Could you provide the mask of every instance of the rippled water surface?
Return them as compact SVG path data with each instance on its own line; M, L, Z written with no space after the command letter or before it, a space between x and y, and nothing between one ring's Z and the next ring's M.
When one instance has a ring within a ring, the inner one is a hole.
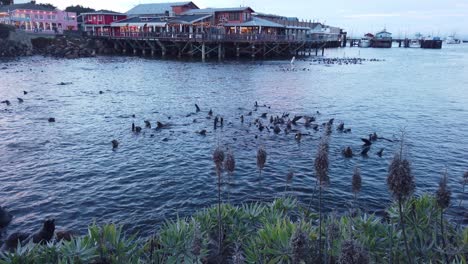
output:
M371 212L381 212L391 201L386 185L387 167L399 144L380 140L372 146L369 156L346 159L340 153L346 145L359 152L362 144L360 138L374 132L392 140L404 128L407 132L408 153L417 184L417 193L434 192L441 174L447 168L455 202L468 196L462 194L460 184L464 171L468 170L468 45L457 45L438 50L400 49L382 50L349 48L326 51L328 57L355 57L385 59L379 62L365 62L361 65L324 65L306 61L297 61L292 72L288 61L261 61L195 62L151 60L134 57L103 57L74 60L60 60L38 57L0 62L0 101L11 100L12 106L0 105L0 205L7 207L16 216L6 232L36 230L45 217L55 217L60 227L83 231L93 220L100 222L114 221L125 225L129 231L150 234L164 219L191 214L196 210L216 203L217 198L215 170L210 155L218 144L228 146L235 154L237 166L229 189L231 203L257 200L268 200L284 195L286 173L292 169L296 175L290 193L308 204L315 182L313 175L313 160L322 131L318 132L305 128L301 120L295 128L307 134L299 144L294 139L294 134L259 132L251 123L263 113L317 116L318 124L335 117L335 124L342 121L353 131L349 134L333 132L330 143L331 183L325 194L328 209L343 211L352 197L350 184L354 166L360 166L363 177L363 189L359 199L361 207ZM139 136L131 132L131 122L144 127L144 120L171 124L169 128L161 130L145 129ZM260 181L255 159L257 146L264 146L268 153L267 164ZM213 131L213 120L206 119L209 109L225 118L224 128ZM449 213L454 217L461 217L467 208L466 204L460 208L453 207ZM271 106L253 111L254 101ZM120 140L120 147L114 152L110 142L114 139ZM243 125L238 118L252 111L253 115L247 116ZM209 130L205 137L194 132L203 129ZM375 153L385 147L383 158L379 158ZM203 110L193 115L196 102ZM49 116L57 119L55 123L48 123ZM19 104L16 97L22 97L25 103ZM59 82L72 82L62 87Z

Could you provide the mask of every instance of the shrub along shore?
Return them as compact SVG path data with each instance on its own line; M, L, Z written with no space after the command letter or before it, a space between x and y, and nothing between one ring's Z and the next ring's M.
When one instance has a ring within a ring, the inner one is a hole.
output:
M433 194L425 194L419 197L414 197L415 183L410 164L403 154L404 140L402 135L400 151L394 157L388 169L387 185L394 200L383 218L361 211L358 206L359 194L363 183L358 167L350 177L350 188L354 195L354 202L348 212L326 213L327 202L322 193L331 191L329 171L329 137L332 128L329 122L318 148L314 164L316 185L311 187L311 199L318 200L318 208L314 210L310 204L299 203L294 197L279 198L270 203L265 202L249 203L236 206L222 200L222 188L223 180L235 177L236 160L232 151L222 146L217 147L212 156L218 179L218 204L200 211L189 217L169 220L155 230L155 235L150 238L125 235L121 226L110 224L102 226L92 225L85 236L65 236L56 234L54 220L47 220L42 230L17 245L0 253L0 263L95 263L105 264L110 263L229 263L344 263L348 264L385 263L468 263L468 229L446 219L445 211L453 203L446 173L441 178L437 192ZM257 165L260 178L267 163L268 151L261 146L257 151ZM294 179L294 172L285 176L285 191ZM468 171L462 178L462 190L468 183ZM6 243L16 242L19 237L12 234ZM464 201L457 201L460 207Z

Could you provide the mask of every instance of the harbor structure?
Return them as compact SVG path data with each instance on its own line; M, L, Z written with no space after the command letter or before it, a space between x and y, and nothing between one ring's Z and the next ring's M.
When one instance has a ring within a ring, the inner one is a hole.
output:
M215 56L221 59L228 56L233 57L249 56L254 58L260 56L265 57L276 56L304 55L317 54L321 49L323 55L325 47L340 47L343 36L343 29L327 26L320 23L309 21L299 21L299 19L258 13L250 7L216 8L207 8L201 9L192 2L177 2L173 3L143 4L138 5L127 12L127 19L111 22L109 32L97 31L89 32L91 36L107 40L116 50L126 53L130 51L136 54L140 54L188 56L200 56L204 59Z
M34 0L28 3L5 5L0 6L0 23L12 25L19 30L23 30L27 32L50 34L58 34L63 33L64 30L77 30L77 15L73 12L66 12L55 8L51 6L36 4Z
M376 33L375 37L373 38L371 42L371 46L374 48L391 48L392 46L392 33L389 32L385 29L380 32Z

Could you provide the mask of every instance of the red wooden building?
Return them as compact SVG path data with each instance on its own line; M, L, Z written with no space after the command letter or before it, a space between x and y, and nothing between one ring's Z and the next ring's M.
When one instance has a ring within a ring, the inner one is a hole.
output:
M111 11L103 10L99 10L99 11L81 14L83 22L82 23L82 30L87 32L91 32L102 35L110 32L111 24L128 18L126 14Z

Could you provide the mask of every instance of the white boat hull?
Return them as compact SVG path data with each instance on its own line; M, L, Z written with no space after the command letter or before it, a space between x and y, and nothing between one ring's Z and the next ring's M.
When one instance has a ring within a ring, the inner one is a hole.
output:
M412 40L414 41L410 41L409 46L411 48L421 48L421 42L418 40Z
M359 47L364 48L369 48L371 45L371 41L369 40L361 40L359 44Z

